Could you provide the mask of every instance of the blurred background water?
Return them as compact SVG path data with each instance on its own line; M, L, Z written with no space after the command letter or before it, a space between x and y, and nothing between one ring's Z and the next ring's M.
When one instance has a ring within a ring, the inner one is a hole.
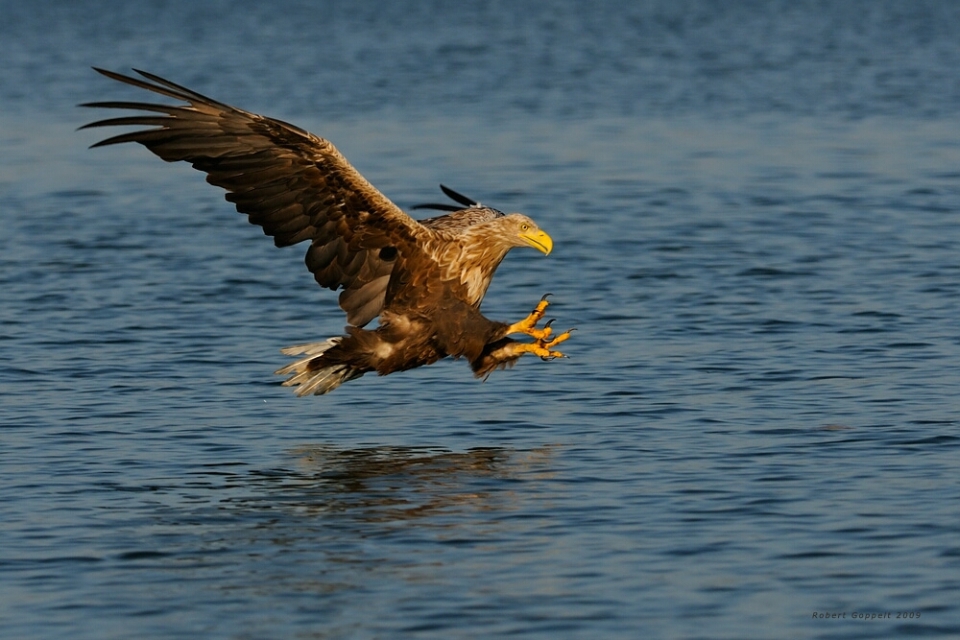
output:
M339 638L343 637L796 638L957 637L960 633L960 429L960 328L960 4L942 2L325 2L2 2L0 6L0 574L0 625L10 638ZM101 133L74 129L102 115L73 105L95 100L144 98L91 72L92 66L146 69L237 106L292 121L333 141L361 172L401 207L438 199L439 181L497 208L528 212L556 239L552 256L517 250L502 265L484 307L489 316L512 322L549 290L558 327L578 326L563 362L526 361L479 384L462 361L350 383L326 397L297 399L271 373L287 361L278 348L339 333L344 321L332 294L315 286L298 248L279 251L187 166L166 165L139 147L87 150Z

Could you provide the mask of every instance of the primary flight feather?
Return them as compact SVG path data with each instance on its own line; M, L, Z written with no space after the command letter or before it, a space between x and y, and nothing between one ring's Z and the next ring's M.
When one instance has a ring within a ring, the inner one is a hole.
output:
M82 128L134 125L152 127L109 137L93 147L137 141L165 161L185 161L207 174L207 181L228 191L225 198L282 247L308 241L305 263L321 286L340 291L339 302L347 317L346 335L282 350L299 359L276 372L290 377L283 384L296 387L297 395L323 394L372 370L381 375L429 364L447 356L467 358L476 376L485 377L529 352L546 360L564 356L551 348L569 337L569 332L554 336L549 325L537 329L547 304L546 295L528 317L511 325L491 320L480 314L480 305L497 267L511 248L528 246L549 254L554 243L529 217L485 207L444 186L445 194L460 205L428 204L420 207L450 211L445 215L417 221L405 213L370 184L328 141L288 123L231 107L149 73L136 70L142 79L100 69L95 70L112 79L181 101L179 105L118 101L86 103L85 107L133 110L148 113L96 121ZM509 334L531 335L533 342L515 341ZM374 319L380 319L375 330L364 327Z

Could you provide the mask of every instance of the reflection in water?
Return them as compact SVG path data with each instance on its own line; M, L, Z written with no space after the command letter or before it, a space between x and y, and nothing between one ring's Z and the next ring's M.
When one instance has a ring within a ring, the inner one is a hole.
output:
M557 446L551 445L528 450L499 447L454 452L433 447L370 447L347 449L323 444L296 447L285 455L290 467L237 472L220 469L206 475L215 498L189 515L190 530L181 553L170 549L169 541L164 541L164 566L178 585L182 579L181 566L195 581L199 570L207 585L230 601L273 602L283 614L265 621L253 610L237 637L284 637L283 624L321 630L314 633L299 633L296 637L348 637L371 625L400 629L423 617L423 609L442 599L446 611L429 624L453 629L463 624L463 615L446 615L448 611L468 612L489 626L486 609L471 611L479 594L502 590L502 581L519 584L546 545L545 534L536 533L553 502L544 498L552 484ZM502 554L516 554L522 546L526 561L490 572ZM388 593L399 594L396 602L371 614L377 599ZM192 498L199 497L199 483L191 483ZM182 523L186 515L179 511L176 520Z
M284 508L303 514L343 514L358 522L385 522L421 519L456 508L467 508L480 511L511 510L510 504L516 501L510 484L522 480L541 479L551 475L548 462L557 446L550 445L524 451L501 447L475 448L459 453L431 447L371 447L355 449L341 449L328 445L307 445L291 450L297 468L254 472L254 476L265 492L256 491L257 497L234 498L231 502L246 504L268 502L270 508Z

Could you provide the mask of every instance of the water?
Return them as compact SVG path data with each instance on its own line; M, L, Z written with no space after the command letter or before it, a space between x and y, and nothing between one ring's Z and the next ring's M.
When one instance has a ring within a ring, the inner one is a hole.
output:
M954 637L960 634L960 484L957 480L960 334L960 75L960 8L950 3L588 3L489 3L475 7L364 3L39 3L0 5L0 217L0 620L6 636L20 638L272 638L339 637L802 638ZM344 322L331 294L314 286L299 249L276 250L189 167L166 165L137 147L87 150L98 134L74 129L101 114L73 108L79 101L142 98L95 75L88 66L148 69L236 105L290 120L331 139L372 182L403 207L437 198L439 181L493 206L529 213L555 238L554 255L515 250L500 269L483 308L495 319L517 320L549 290L558 327L577 326L566 361L527 360L478 384L462 361L349 383L328 397L297 399L270 372L286 362L278 348L339 333ZM846 613L846 619L814 619L813 612Z

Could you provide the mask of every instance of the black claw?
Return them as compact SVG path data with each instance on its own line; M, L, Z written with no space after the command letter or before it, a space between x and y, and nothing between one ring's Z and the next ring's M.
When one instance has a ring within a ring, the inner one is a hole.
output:
M540 301L542 302L547 300L548 297L554 295L551 293L547 293L542 296Z
M543 328L545 329L549 328L556 319L555 318L551 318L553 319L550 319L545 323Z

